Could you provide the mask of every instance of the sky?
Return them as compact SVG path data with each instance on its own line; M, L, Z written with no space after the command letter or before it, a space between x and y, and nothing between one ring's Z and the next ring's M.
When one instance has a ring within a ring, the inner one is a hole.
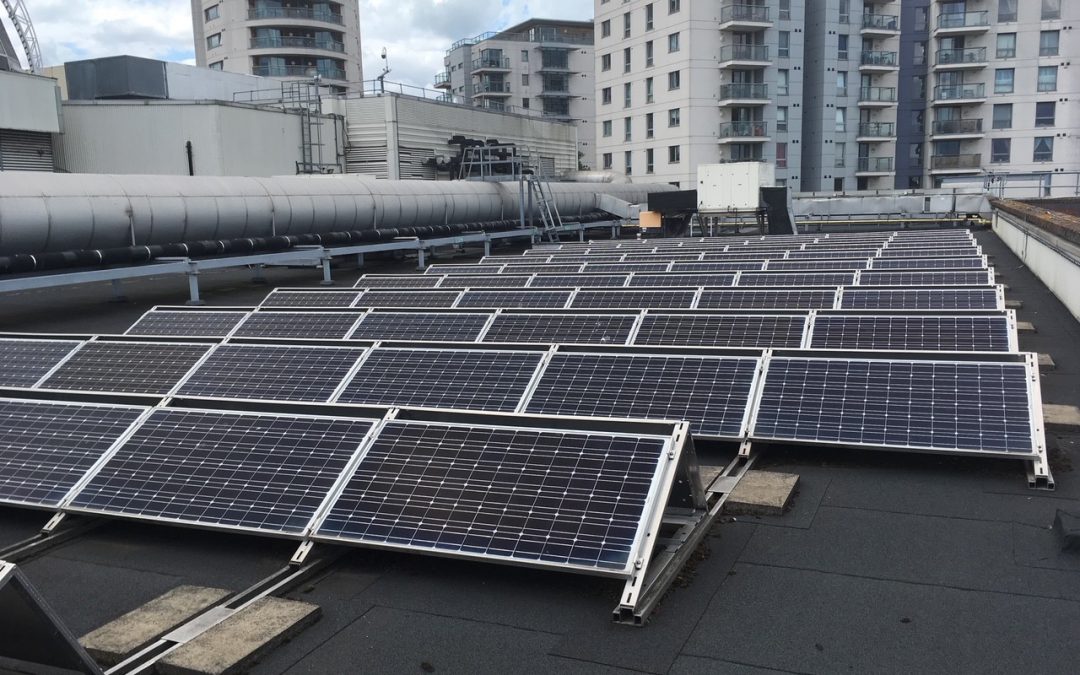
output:
M593 18L592 0L359 0L365 79L374 79L382 69L380 51L387 48L391 71L386 80L417 86L431 86L436 73L444 69L442 61L445 49L457 40L504 28L531 17L583 20ZM24 0L36 31L46 65L58 65L71 60L125 54L194 64L190 0Z

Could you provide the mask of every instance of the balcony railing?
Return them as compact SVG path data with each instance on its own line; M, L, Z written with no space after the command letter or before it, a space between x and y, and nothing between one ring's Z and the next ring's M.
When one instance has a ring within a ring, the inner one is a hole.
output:
M936 51L937 65L956 65L985 63L987 60L987 49L984 47L976 48L954 49L944 49Z
M721 9L720 23L737 22L768 23L770 20L769 8L764 6L757 5L737 4L723 6Z
M251 49L282 48L292 48L315 49L344 53L344 43L310 37L282 36L264 36L251 38L250 45Z
M980 99L985 98L985 84L981 83L975 84L953 85L939 85L934 88L934 98L941 101L974 99Z
M473 60L471 66L472 70L498 69L505 70L510 70L510 59L505 57L482 57L479 59Z
M311 8L265 7L249 9L248 20L275 19L303 19L343 25L344 23L342 15Z
M899 17L894 15L872 14L862 14L862 27L865 29L878 29L892 31L899 31Z
M511 87L510 82L481 82L473 86L473 94L483 94L487 93L494 94L509 94L511 91Z
M769 47L766 45L726 45L720 48L720 61L738 61L769 62Z
M955 155L936 155L932 157L931 164L931 168L935 170L968 169L979 169L981 166L981 154L959 154Z
M861 51L860 65L868 66L897 67L898 63L897 52L883 51Z
M858 137L887 138L895 137L895 124L891 122L877 122L873 123L860 123L858 129Z
M938 16L938 29L944 29L969 28L988 27L989 23L988 12L984 10L982 11L955 13L943 13Z
M894 157L858 157L857 172L878 173L886 173L894 171Z
M967 119L939 120L933 122L932 127L932 131L934 135L949 135L972 134L978 134L983 132L983 120L980 118L971 118Z
M314 71L325 79L346 80L346 75L344 69L300 65L258 65L253 67L252 74L257 76L278 77L311 77L310 71Z
M767 136L767 123L763 121L737 121L733 122L721 123L719 130L719 138L763 138Z
M766 84L754 83L733 83L720 86L720 100L738 99L751 100L766 100L768 97L768 87Z
M896 88L890 87L864 87L860 89L859 98L859 102L874 102L891 103L897 101Z
M436 87L444 86L450 84L451 80L449 72L443 71L444 72L437 73L434 79L434 83Z

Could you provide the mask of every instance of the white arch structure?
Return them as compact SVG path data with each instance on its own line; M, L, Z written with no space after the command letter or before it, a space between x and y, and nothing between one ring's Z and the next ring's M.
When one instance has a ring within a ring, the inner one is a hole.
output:
M27 9L24 0L0 0L4 7L15 29L21 43L28 62L29 72L41 74L43 68L43 64L39 42Z

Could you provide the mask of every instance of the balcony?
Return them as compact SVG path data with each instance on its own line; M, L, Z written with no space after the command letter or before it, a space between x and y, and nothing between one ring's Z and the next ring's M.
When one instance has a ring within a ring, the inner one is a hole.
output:
M510 71L510 59L505 57L483 57L472 61L471 68L473 72L479 72L490 71L503 72Z
M511 87L510 82L480 81L482 82L473 85L472 92L474 96L493 96L502 97L511 95Z
M980 104L986 101L985 83L950 85L940 85L933 88L934 97L933 104Z
M538 95L539 97L554 98L567 98L571 97L571 94L568 83L566 84L557 84L545 86Z
M948 172L952 173L977 172L981 171L981 154L959 154L955 155L936 155L931 158L931 172Z
M340 25L344 25L342 15L312 8L270 7L248 9L248 20L285 19L294 19L315 21Z
M860 57L860 65L859 70L866 72L885 72L899 69L898 57L897 52L885 51L862 51Z
M765 142L768 138L768 127L765 121L737 121L722 123L719 128L719 138L721 143L740 142Z
M938 16L936 35L952 35L975 34L983 33L989 30L990 23L988 12L984 10L982 11L955 13L943 13Z
M895 105L897 101L897 90L893 87L862 87L859 92L858 106L863 107L889 107Z
M318 39L314 37L280 36L270 37L251 37L250 44L250 49L308 49L329 51L344 53L344 44L340 42Z
M768 85L760 83L732 83L721 85L719 96L719 105L723 106L738 105L765 105L768 101Z
M869 37L891 37L899 34L900 30L899 17L894 15L876 14L863 14L860 34Z
M434 86L437 88L443 88L447 89L452 88L450 73L446 71L436 74L434 81Z
M346 81L346 75L345 70L341 68L335 68L317 67L313 65L257 65L252 68L252 74L257 76L274 77L285 77L310 78L315 72L324 79Z
M887 175L894 172L894 157L859 157L856 171L856 175Z
M977 48L955 49L944 49L936 51L936 61L934 65L935 70L939 69L956 70L985 68L988 62L986 46Z
M765 45L725 45L720 48L720 69L732 66L767 66L770 62L769 47Z
M895 123L889 122L873 122L869 123L859 123L857 142L888 141L894 139L896 134L895 127Z
M737 30L741 31L752 30L763 30L772 26L770 15L768 7L758 5L740 4L731 4L721 7L720 22L719 30Z
M966 119L940 120L932 122L932 136L936 138L940 137L961 138L978 138L984 135L982 118L970 118Z

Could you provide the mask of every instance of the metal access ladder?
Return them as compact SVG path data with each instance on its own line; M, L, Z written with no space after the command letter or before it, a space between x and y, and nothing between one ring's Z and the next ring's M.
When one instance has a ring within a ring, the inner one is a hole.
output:
M532 173L527 174L526 179L531 201L537 206L543 226L543 236L552 242L558 241L558 234L561 230L563 224L557 206L551 196L550 189L545 180L538 174L538 168Z

